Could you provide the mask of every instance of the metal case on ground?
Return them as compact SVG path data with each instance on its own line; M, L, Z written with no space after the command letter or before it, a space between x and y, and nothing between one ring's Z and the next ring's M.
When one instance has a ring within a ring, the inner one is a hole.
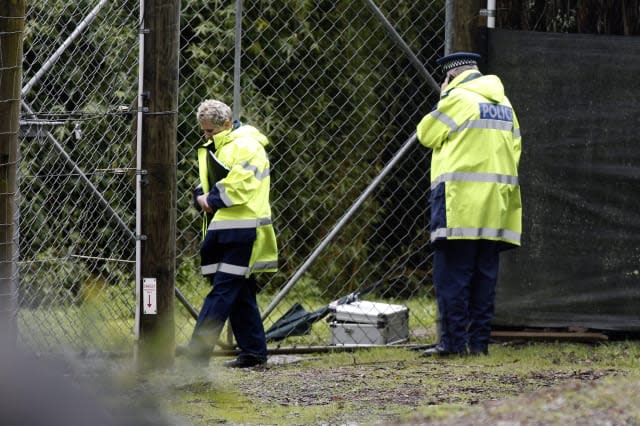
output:
M328 318L331 331L331 344L336 345L350 346L385 345L406 342L409 336L408 319L408 308L402 305L397 305L358 300L351 303L331 306L332 311Z

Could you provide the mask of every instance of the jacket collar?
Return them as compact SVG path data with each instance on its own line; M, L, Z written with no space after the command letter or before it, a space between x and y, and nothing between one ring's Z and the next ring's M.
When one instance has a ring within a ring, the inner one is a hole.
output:
M230 141L231 141L231 139L230 135L233 130L234 129L229 129L218 133L212 137L212 139L215 145L215 149L217 150L219 149Z
M210 147L213 143L215 150L217 150L224 145L228 143L231 139L229 136L233 129L229 129L218 133L201 144L196 148L201 148Z
M208 147L213 143L216 151L221 147L225 145L232 140L231 135L232 132L242 126L242 123L238 120L234 120L233 124L231 129L220 132L215 135L211 138L206 141L198 147L201 148Z
M444 97L448 95L450 91L470 81L474 80L483 76L483 74L477 70L466 70L454 78L447 87L445 92L442 97Z

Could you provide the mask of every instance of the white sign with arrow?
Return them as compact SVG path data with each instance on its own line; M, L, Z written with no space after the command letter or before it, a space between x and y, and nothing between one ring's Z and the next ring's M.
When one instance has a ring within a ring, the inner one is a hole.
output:
M156 278L143 278L143 310L144 314L157 314L157 285Z

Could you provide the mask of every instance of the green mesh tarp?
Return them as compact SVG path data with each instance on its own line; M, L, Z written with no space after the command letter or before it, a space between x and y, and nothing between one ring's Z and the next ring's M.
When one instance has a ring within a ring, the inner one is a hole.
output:
M639 332L640 326L640 37L624 37L506 31L489 32L486 72L500 76L519 116L523 138L520 178L524 207L522 248L504 253L501 259L501 268L496 305L495 327L583 328L606 331Z

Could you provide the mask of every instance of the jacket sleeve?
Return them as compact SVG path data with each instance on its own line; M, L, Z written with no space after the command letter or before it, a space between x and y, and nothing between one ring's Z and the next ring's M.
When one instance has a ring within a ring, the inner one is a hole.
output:
M201 184L199 182L198 184L193 191L192 200L193 205L198 211L202 211L201 207L197 201L197 197L204 194L204 192Z
M423 118L417 126L417 137L419 142L426 147L438 150L447 139L450 132L456 129L457 125L451 115L454 104L452 97L444 97L438 103L437 107Z
M514 145L513 150L515 156L516 164L516 168L518 168L519 164L522 146L522 139L520 131L520 127L518 119L514 110L512 108L514 130L513 128L514 133L513 142Z
M255 148L249 152L242 150L236 149L232 156L233 160L229 172L226 177L217 182L209 193L207 199L209 205L216 208L222 208L245 204L254 197L260 186L260 182L259 177L266 171L260 169L260 165L266 168L265 163L266 154L261 146L256 141Z

